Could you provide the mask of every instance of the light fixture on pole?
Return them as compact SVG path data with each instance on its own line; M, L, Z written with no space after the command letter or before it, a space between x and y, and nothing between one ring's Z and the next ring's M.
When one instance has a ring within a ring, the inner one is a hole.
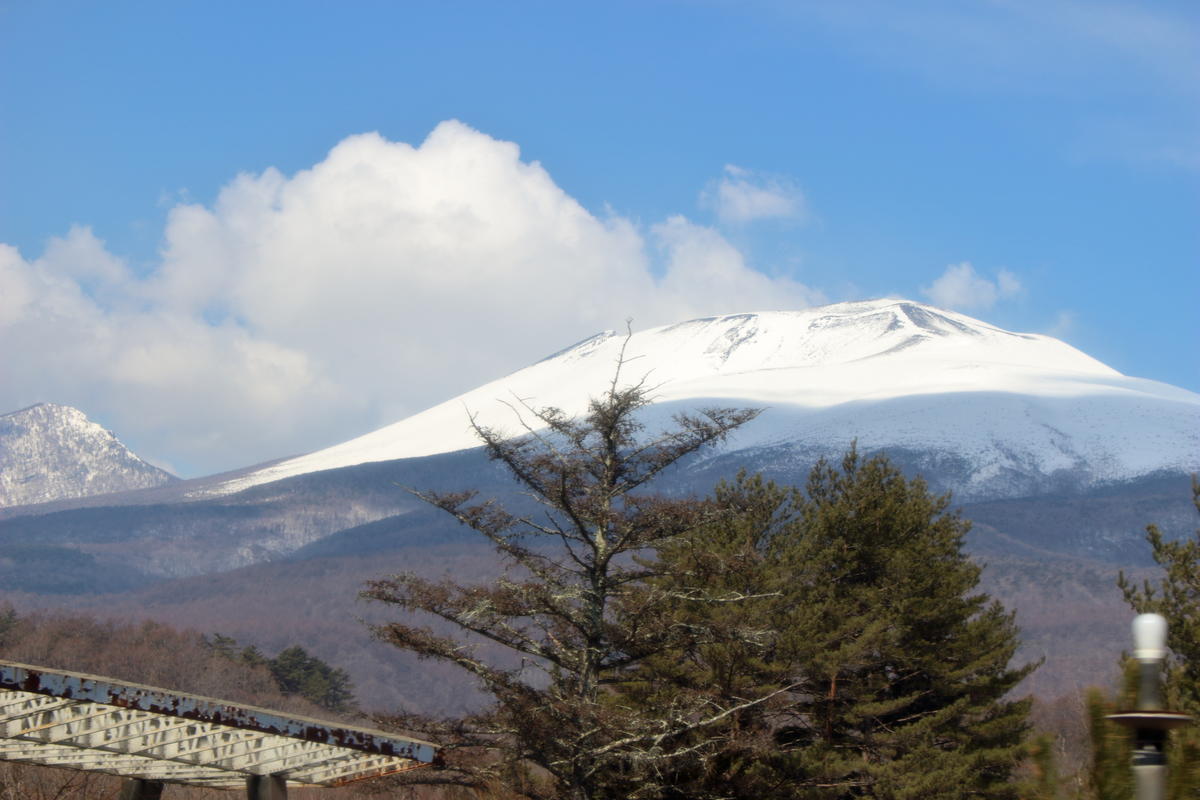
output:
M1159 614L1141 614L1133 622L1133 634L1135 642L1134 656L1139 662L1139 681L1136 709L1107 716L1111 720L1134 731L1134 749L1132 766L1137 800L1163 800L1165 796L1166 763L1165 748L1168 730L1188 725L1192 719L1190 715L1165 709L1162 694L1161 669L1166 656L1167 621Z

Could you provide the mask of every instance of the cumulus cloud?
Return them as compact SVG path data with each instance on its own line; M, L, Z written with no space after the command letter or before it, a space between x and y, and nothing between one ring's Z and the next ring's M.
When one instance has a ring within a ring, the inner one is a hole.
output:
M314 372L305 353L254 335L236 324L210 325L202 319L147 306L140 298L143 287L127 275L128 271L85 232L74 230L64 239L50 241L44 257L28 262L13 248L0 245L0 339L6 343L0 354L0 407L10 410L46 400L76 405L115 429L126 441L152 458L171 461L176 453L184 463L236 466L236 460L224 461L219 454L248 455L260 459L280 452L293 439L297 425L309 423L313 414L338 408L338 388ZM125 276L123 283L87 287L99 264ZM83 263L87 255L100 256L94 264ZM288 398L305 398L290 404Z
M944 273L929 286L922 289L923 294L936 305L959 310L992 308L998 300L1010 298L1020 293L1022 287L1017 277L1011 271L1001 269L993 281L977 274L969 261L957 264L948 266Z
M715 230L691 222L682 216L676 215L651 229L658 243L667 252L667 269L659 284L660 300L668 307L678 308L675 318L683 318L689 314L720 314L734 307L750 311L786 310L822 304L828 301L823 293L786 277L771 277L748 268L741 253Z
M713 210L721 222L739 224L770 218L803 220L807 215L807 205L803 194L794 183L784 177L751 171L734 165L726 165L723 176L709 185L701 195L701 205Z
M1064 338L1074 332L1077 322L1077 315L1074 311L1065 309L1057 311L1054 321L1044 332L1047 335L1059 338Z
M228 468L328 445L403 417L633 316L639 328L711 313L804 306L823 298L800 283L755 272L718 232L676 216L646 231L620 216L594 216L563 191L539 164L522 160L518 148L453 121L441 124L418 147L372 134L352 136L337 144L319 164L289 177L273 169L235 177L210 206L184 202L169 210L159 265L138 278L87 228L73 228L32 261L0 244L0 338L23 346L0 348L0 410L48 399L77 405L112 426L137 449L196 473ZM742 215L762 216L769 202L746 200Z

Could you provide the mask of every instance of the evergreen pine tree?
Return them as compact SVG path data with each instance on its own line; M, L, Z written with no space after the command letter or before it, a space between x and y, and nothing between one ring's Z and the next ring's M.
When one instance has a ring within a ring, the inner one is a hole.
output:
M353 686L349 674L340 668L335 668L296 645L286 648L272 659L264 655L253 645L247 646L239 651L237 639L218 633L201 639L207 647L223 657L254 667L267 667L281 694L299 695L326 709L337 712L350 712L356 708Z
M1088 774L1088 788L1094 800L1126 800L1133 796L1134 789L1131 769L1132 743L1130 732L1109 720L1107 716L1123 708L1133 708L1136 692L1136 664L1127 661L1124 670L1124 686L1119 703L1109 699L1104 691L1094 687L1088 690L1085 699L1089 738L1091 749L1091 762Z
M1042 732L1027 743L1026 751L1028 776L1019 787L1018 792L1021 800L1059 800L1062 796L1063 781L1059 773L1057 760L1054 751L1054 736Z
M235 638L218 633L214 633L210 636L206 636L202 638L204 644L221 656L231 660L237 660L236 649L237 643Z
M322 707L336 712L347 712L355 707L353 687L348 674L340 668L335 668L310 654L301 646L292 646L282 651L274 658L266 662L283 693L300 695Z
M684 649L652 659L621 690L628 703L657 705L682 691L724 706L737 699L770 698L729 716L723 739L697 743L692 759L675 761L671 781L678 797L945 798L1017 796L1010 776L1023 751L1028 701L1005 700L1007 694L1033 667L1009 668L1018 641L1012 615L977 591L980 570L961 550L968 523L947 511L948 499L932 497L920 479L909 481L883 458L863 460L851 449L838 469L824 462L815 467L803 493L744 476L717 491L716 500L728 517L659 549L658 582L677 587L661 613L678 625L707 633ZM716 602L723 591L746 600L728 604Z

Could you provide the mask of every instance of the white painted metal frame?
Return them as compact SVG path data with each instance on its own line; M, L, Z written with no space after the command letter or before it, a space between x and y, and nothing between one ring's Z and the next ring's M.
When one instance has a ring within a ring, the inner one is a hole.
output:
M0 759L107 773L135 779L226 788L242 787L248 777L272 775L300 785L333 786L437 763L436 745L374 730L343 725L98 677L0 661Z

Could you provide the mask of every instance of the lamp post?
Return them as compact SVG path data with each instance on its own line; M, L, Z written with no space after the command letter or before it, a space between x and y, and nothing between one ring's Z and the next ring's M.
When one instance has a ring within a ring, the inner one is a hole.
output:
M1136 706L1134 710L1120 712L1107 718L1134 731L1134 749L1132 763L1136 800L1165 800L1166 768L1165 747L1168 731L1189 724L1192 718L1187 713L1165 710L1162 692L1161 669L1166 656L1167 622L1159 614L1142 614L1135 618L1132 626L1135 643L1134 657L1139 661L1139 680Z

